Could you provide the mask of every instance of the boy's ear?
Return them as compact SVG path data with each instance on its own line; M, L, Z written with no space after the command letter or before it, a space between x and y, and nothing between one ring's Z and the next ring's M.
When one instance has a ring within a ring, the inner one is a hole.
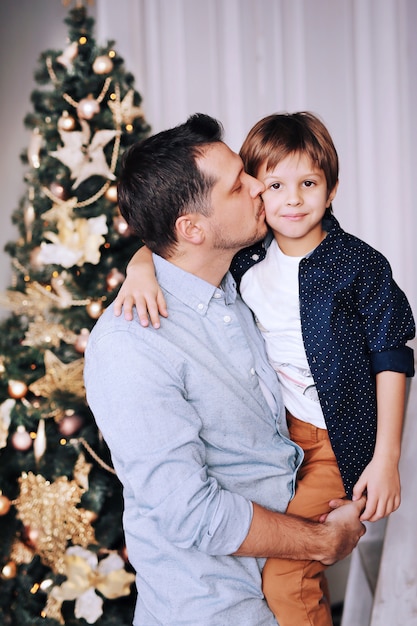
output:
M339 181L337 181L334 187L330 193L328 197L327 203L327 207L329 207L336 195L339 183Z
M178 242L182 241L185 243L191 243L195 245L199 245L204 241L205 233L201 220L201 214L192 213L191 214L181 215L176 221L176 227Z

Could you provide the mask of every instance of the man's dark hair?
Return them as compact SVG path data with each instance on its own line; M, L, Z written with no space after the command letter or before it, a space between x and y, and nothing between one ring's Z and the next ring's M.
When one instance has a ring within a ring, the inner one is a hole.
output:
M183 124L159 133L133 145L123 154L121 171L118 183L118 202L120 211L134 234L138 235L152 251L162 256L167 256L177 243L175 225L177 218L186 213L193 212L209 215L211 210L210 199L210 191L216 181L201 172L197 165L196 160L203 152L205 146L222 141L223 128L220 122L205 114L194 114Z

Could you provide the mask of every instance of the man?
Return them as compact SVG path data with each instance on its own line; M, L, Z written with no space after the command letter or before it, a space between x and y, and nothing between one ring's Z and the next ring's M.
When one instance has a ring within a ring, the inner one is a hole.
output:
M221 626L225 625L272 626L277 624L261 593L261 572L265 556L320 560L328 564L349 554L365 530L358 518L365 502L342 504L321 524L283 514L294 492L296 472L302 460L302 450L287 439L285 413L275 373L268 364L262 339L249 310L240 299L228 270L232 258L239 249L261 239L267 233L261 197L264 185L244 172L242 160L222 142L220 124L206 115L195 115L182 125L152 137L132 147L125 155L119 182L119 207L127 222L153 252L157 278L166 299L169 315L157 331L114 315L111 306L96 323L86 353L85 376L88 400L112 455L115 468L124 488L124 526L129 559L137 571L138 598L134 626Z

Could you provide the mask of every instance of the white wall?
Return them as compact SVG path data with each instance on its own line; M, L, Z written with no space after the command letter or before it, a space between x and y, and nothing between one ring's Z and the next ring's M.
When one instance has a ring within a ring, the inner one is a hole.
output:
M385 254L391 262L396 280L407 293L413 308L417 312L417 255L415 243L417 228L413 179L417 164L414 147L416 136L415 113L417 102L415 78L417 63L417 2L413 0L124 0L118 4L111 0L97 0L97 27L101 37L113 36L119 51L134 74L144 99L143 108L155 132L183 121L191 113L202 111L218 117L224 124L228 143L237 151L249 127L264 115L278 111L311 110L321 116L333 136L341 162L340 185L334 205L335 213L344 228L365 240Z

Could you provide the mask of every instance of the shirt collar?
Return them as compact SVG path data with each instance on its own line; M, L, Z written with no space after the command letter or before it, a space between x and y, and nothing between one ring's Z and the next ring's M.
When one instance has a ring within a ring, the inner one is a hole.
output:
M206 313L211 300L220 289L224 292L225 303L228 305L235 302L237 293L235 281L228 271L222 281L220 288L215 286L192 274L187 272L156 254L153 254L153 259L158 282L163 289L194 310L198 310L202 314Z

